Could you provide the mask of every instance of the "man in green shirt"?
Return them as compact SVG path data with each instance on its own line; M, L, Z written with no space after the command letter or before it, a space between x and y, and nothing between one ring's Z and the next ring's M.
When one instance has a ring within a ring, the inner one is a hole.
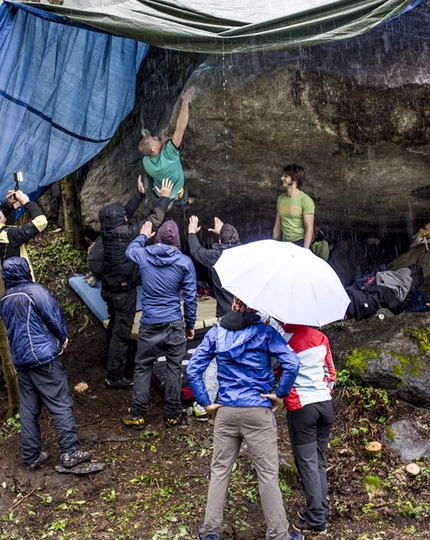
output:
M305 171L300 165L290 164L284 167L281 179L282 183L282 187L286 189L286 193L279 195L277 202L277 212L272 236L274 240L280 240L288 242L292 242L302 247L309 248L312 242L315 210L315 205L312 199L300 190L305 180Z
M195 91L195 87L191 87L186 90L182 96L182 105L177 120L175 131L171 139L167 139L162 137L147 135L142 138L139 144L139 151L145 156L143 159L143 166L148 175L152 177L154 181L154 190L157 195L156 186L161 190L162 179L168 179L173 183L173 187L170 198L177 203L182 200L185 194L184 181L184 175L180 159L180 154L179 149L189 118L189 105L194 95Z

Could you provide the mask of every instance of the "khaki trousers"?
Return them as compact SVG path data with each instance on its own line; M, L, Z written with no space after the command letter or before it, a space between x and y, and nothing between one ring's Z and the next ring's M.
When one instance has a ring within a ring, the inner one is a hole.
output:
M250 456L257 473L259 489L262 507L266 522L266 539L275 540L288 540L289 536L285 510L278 482L278 465L277 428L274 416L270 408L262 407L223 407L217 410L214 429L214 448L211 469L211 476L204 522L199 532L202 539L212 534L219 535L223 524L223 509L227 494L232 468L240 449L242 438L246 442Z

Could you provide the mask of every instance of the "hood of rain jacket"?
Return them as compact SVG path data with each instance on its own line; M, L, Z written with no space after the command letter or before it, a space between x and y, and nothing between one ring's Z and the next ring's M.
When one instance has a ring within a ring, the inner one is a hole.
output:
M4 262L2 271L6 290L0 301L0 315L3 319L7 329L13 363L17 371L29 369L45 364L55 359L61 350L61 346L67 338L67 333L64 315L58 303L54 298L42 285L32 282L28 262L20 257L12 257Z

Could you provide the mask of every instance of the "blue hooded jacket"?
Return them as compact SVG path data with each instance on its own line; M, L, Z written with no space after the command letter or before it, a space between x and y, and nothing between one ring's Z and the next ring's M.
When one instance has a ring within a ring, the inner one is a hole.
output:
M4 262L2 272L6 290L0 301L0 315L6 325L13 363L17 371L27 370L50 362L60 354L62 344L67 340L67 332L64 315L57 301L42 285L32 282L28 262L20 257L11 257Z
M177 247L161 243L146 247L147 235L141 234L127 247L126 256L138 265L141 273L142 291L142 316L140 320L141 324L151 324L162 323L182 319L179 290L182 290L184 305L184 317L187 329L193 330L195 325L197 306L196 298L197 286L195 268L190 258L182 253Z
M203 374L212 359L216 357L218 372L219 391L217 403L231 407L272 407L271 401L267 398L262 398L260 394L272 393L275 379L271 366L271 356L277 357L282 369L282 374L276 393L280 398L286 397L290 392L297 375L299 367L299 358L275 329L261 322L253 321L253 323L241 329L233 330L222 326L223 322L230 315L226 315L221 322L211 328L192 356L187 367L187 375L191 388L196 399L201 406L208 406L211 402L203 381ZM231 313L232 316L241 315Z

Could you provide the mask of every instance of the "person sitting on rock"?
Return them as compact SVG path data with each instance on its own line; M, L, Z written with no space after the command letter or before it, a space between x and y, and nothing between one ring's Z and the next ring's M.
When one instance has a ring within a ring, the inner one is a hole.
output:
M154 184L154 190L161 187L161 183L163 179L167 178L172 181L173 187L170 197L175 205L182 206L188 202L188 197L186 189L184 186L184 175L180 159L180 154L179 149L189 118L189 105L194 95L195 91L195 87L189 87L182 95L182 105L178 116L174 133L171 139L146 134L141 140L138 147L140 152L144 155L143 162L144 169L153 180Z
M22 459L28 470L32 472L49 459L49 453L41 450L41 439L39 421L43 403L47 408L54 424L60 446L61 460L64 467L70 468L81 462L91 461L91 452L81 451L73 410L73 401L69 391L67 375L61 358L68 344L67 331L63 312L54 297L40 284L32 282L29 265L24 258L14 256L6 260L2 269L5 291L0 301L0 314L6 326L11 350L12 360L17 373L20 405Z

